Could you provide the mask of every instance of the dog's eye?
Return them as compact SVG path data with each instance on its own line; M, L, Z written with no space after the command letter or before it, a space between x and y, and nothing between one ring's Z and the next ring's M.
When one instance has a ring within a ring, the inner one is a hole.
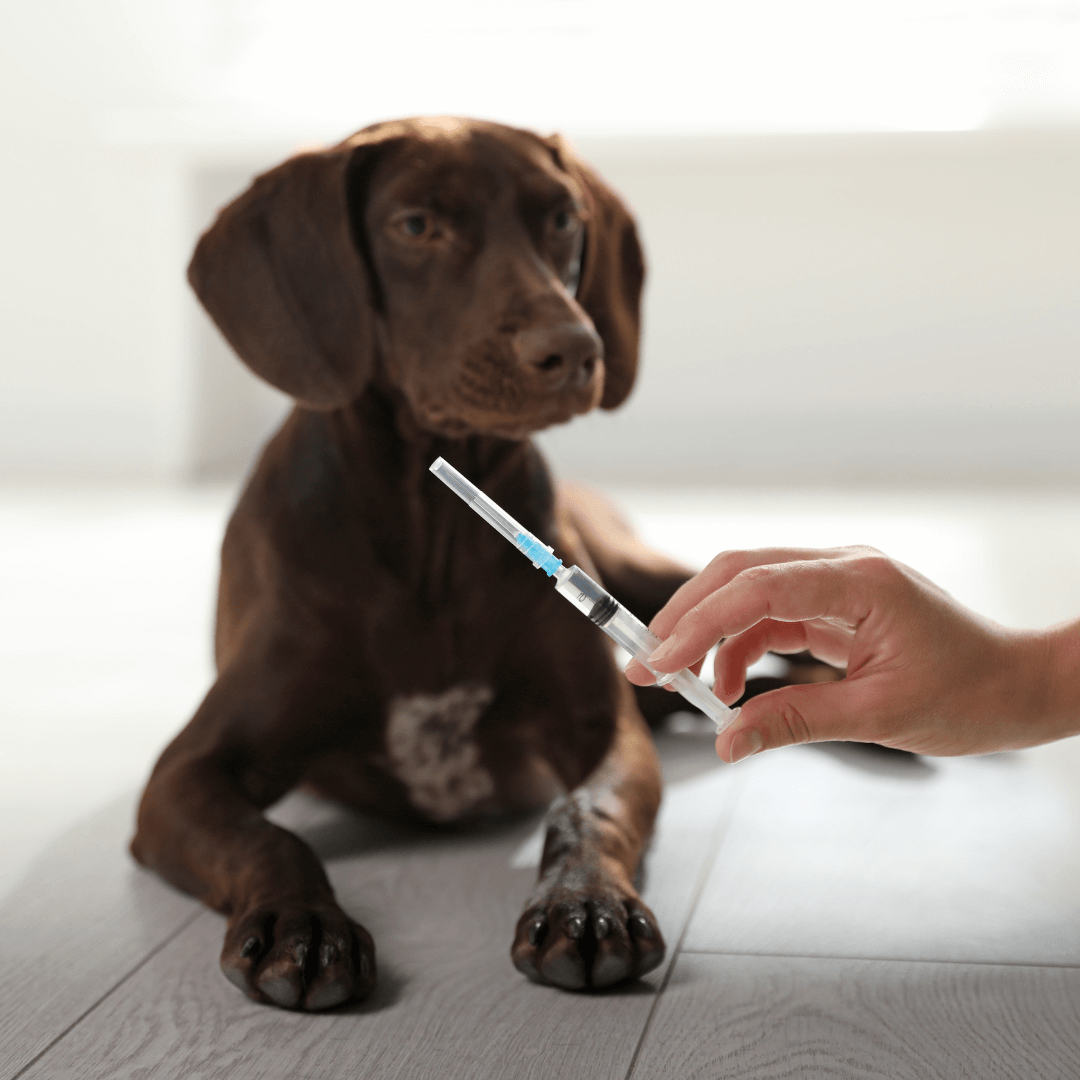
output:
M556 212L551 220L554 228L557 232L564 233L572 231L576 228L578 220L575 214L570 211L564 209Z
M426 216L419 214L411 214L400 220L399 227L409 237L416 238L424 236L429 230L429 220Z

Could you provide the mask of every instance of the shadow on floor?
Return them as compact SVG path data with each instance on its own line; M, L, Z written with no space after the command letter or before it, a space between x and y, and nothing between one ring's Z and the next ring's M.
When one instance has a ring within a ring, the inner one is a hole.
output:
M810 744L811 748L847 766L866 773L900 779L920 781L932 778L939 768L930 760L919 755L875 744L847 742L823 742Z

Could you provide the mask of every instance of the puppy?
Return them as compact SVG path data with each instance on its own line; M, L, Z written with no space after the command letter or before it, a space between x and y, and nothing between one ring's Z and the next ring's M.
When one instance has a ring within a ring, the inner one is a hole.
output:
M216 634L217 680L191 721L161 755L142 798L132 852L139 861L229 918L221 962L225 975L253 999L295 1009L320 1010L370 993L377 979L373 938L340 908L317 857L299 837L267 821L262 811L299 784L369 813L439 823L551 804L538 883L513 933L512 962L536 982L577 990L611 986L656 968L666 949L660 930L632 883L662 795L660 771L646 722L602 635L509 545L428 473L429 463L444 456L568 562L579 564L646 620L691 573L643 547L610 508L584 489L556 490L529 435L588 411L622 404L634 385L644 264L634 224L623 202L560 140L485 122L440 117L375 124L327 151L297 155L264 175L221 213L198 244L188 275L196 293L236 352L253 371L294 398L297 406L263 452L229 523L223 545Z

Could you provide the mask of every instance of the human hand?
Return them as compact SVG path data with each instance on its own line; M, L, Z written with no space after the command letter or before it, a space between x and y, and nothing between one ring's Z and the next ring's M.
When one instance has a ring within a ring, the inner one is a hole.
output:
M966 609L923 575L869 547L824 550L774 549L724 552L678 590L650 624L664 643L648 661L659 671L697 670L706 652L719 640L714 693L728 704L743 694L746 668L767 652L790 653L809 650L816 658L848 670L842 681L784 687L748 700L734 724L717 736L717 754L732 763L763 749L817 740L859 740L931 755L977 754L1029 746L1080 731L1080 623L1044 631L1011 631ZM646 686L655 680L645 667L633 661L626 671L631 681Z

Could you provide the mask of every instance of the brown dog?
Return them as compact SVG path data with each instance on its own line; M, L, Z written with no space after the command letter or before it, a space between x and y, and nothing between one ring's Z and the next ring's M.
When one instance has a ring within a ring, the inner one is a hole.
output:
M327 151L298 155L261 177L220 215L198 246L188 275L196 292L238 354L255 372L296 399L297 406L265 451L231 519L223 545L216 642L219 677L191 722L164 752L142 797L134 857L229 918L221 963L227 977L256 1000L315 1010L369 994L376 980L373 939L340 909L317 857L298 837L268 822L260 811L300 784L361 810L444 823L501 810L552 804L538 885L515 931L512 960L531 979L573 989L606 987L653 969L665 953L660 930L632 883L661 798L660 771L646 724L602 634L554 592L548 580L427 472L432 459L443 455L567 561L586 569L646 620L690 573L640 545L608 508L583 491L555 491L529 433L626 399L635 377L643 261L633 222L619 199L559 141L490 123L437 118L375 125Z

